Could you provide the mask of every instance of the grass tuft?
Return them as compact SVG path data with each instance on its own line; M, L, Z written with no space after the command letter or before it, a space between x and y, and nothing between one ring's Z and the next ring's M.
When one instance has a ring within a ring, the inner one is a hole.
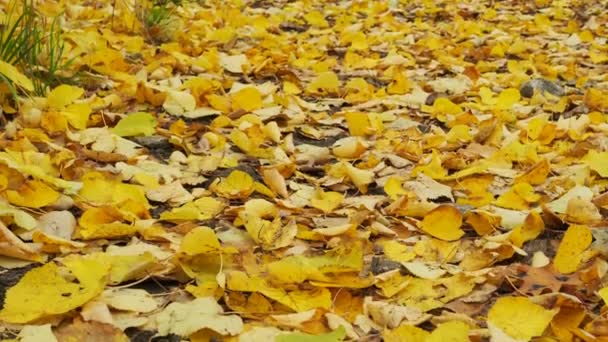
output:
M49 24L47 19L36 12L33 0L12 0L9 5L6 13L0 23L0 60L10 64L16 67L34 83L34 94L43 97L48 89L62 83L70 83L71 76L67 76L67 71L72 61L65 61L64 55L65 47L58 18L53 19ZM17 90L7 77L1 76L0 80L8 85L11 92L16 97Z
M174 14L176 7L176 3L169 1L157 1L152 3L144 2L137 7L136 8L136 14L140 22L142 23L143 33L145 37L149 42L157 44L161 43L165 43L172 40L177 28L177 20Z

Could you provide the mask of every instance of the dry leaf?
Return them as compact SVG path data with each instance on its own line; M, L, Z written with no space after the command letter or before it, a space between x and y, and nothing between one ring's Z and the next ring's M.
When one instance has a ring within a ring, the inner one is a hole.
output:
M571 273L576 271L582 259L582 254L590 245L592 241L592 235L590 230L587 226L581 225L571 225L564 235L557 251L557 253L554 259L554 266L557 271L561 273Z
M458 239L464 235L464 232L460 228L462 224L462 216L459 210L452 206L446 205L442 205L427 213L420 225L420 226L423 231L437 238L448 241L453 241Z
M488 313L488 322L509 336L517 340L523 340L527 341L536 336L540 336L544 331L557 311L555 310L547 310L541 306L533 303L528 299L524 297L502 297L497 300ZM521 312L526 312L526 315L522 315Z

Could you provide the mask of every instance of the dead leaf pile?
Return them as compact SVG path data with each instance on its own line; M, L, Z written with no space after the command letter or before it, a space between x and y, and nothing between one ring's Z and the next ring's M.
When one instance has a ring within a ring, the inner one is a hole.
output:
M172 335L188 341L427 341L608 341L608 217L608 14L606 1L240 1L100 1L38 1L37 10L48 19L59 15L67 60L78 81L51 88L44 98L28 95L32 83L14 66L0 62L1 75L24 89L16 102L2 85L0 175L0 291L3 340L28 341L143 340ZM153 15L168 17L155 23Z

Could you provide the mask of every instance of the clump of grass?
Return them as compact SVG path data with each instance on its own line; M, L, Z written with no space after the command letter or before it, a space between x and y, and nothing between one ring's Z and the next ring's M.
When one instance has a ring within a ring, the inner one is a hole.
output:
M151 2L145 1L136 5L136 15L141 24L144 37L150 42L155 44L164 43L172 40L176 32L179 28L179 20L174 14L176 8L181 2L176 0L170 1L158 0Z
M48 89L63 83L73 83L74 75L68 73L69 67L74 59L65 60L64 56L65 48L65 42L62 37L61 27L58 18L54 18L49 26L48 33L39 40L42 44L35 44L31 54L28 55L29 59L27 63L26 74L28 74L32 80L34 85L34 92L38 95L44 95Z
M173 40L176 34L181 28L181 21L179 17L175 15L176 9L182 4L182 0L145 0L141 1L125 0L113 0L112 5L113 9L111 19L112 29L118 32L127 32L141 34L148 43L155 44L162 44Z
M14 65L18 65L27 59L34 47L38 44L41 34L40 29L37 25L37 19L31 2L23 1L23 9L19 9L18 2L14 1L9 4L8 9L0 25L0 59L5 62Z
M34 86L34 95L43 96L49 88L61 83L69 83L71 77L66 74L71 61L65 61L64 55L65 45L61 35L61 28L57 17L49 24L47 19L35 11L33 0L14 0L9 4L8 9L0 23L0 60L16 67L31 80ZM11 92L16 96L17 90L10 80L2 75L2 81L7 84Z

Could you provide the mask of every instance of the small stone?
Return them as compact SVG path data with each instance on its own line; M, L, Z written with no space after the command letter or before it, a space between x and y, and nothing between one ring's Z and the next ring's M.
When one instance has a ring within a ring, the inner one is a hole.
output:
M543 92L547 92L555 96L561 96L565 95L565 91L560 85L554 82L542 78L539 78L528 81L521 85L520 90L521 97L530 98L534 95L534 90L538 90Z

